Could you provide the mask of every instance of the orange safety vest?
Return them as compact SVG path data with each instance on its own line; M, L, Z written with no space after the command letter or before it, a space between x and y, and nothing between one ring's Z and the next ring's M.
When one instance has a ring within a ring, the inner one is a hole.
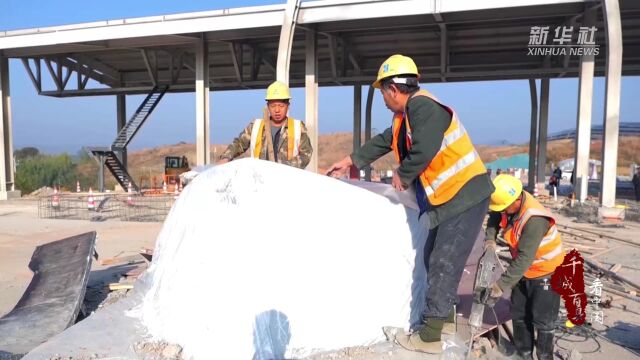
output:
M520 237L525 225L530 218L534 216L540 216L549 219L551 225L542 240L536 252L534 260L532 264L524 274L525 278L536 278L550 274L554 272L557 266L561 264L564 258L564 253L560 236L556 226L556 222L552 214L539 203L535 198L525 191L523 191L524 197L520 210L512 224L508 224L507 214L503 211L500 226L503 233L503 237L509 245L512 256L515 260L518 254L517 250Z
M424 90L420 90L411 97L424 96L430 98L449 112L452 118L451 123L445 133L440 149L419 177L421 185L431 205L439 205L451 200L468 181L477 175L486 174L487 170L474 147L468 134L459 120L454 110L443 104L431 94ZM404 151L409 152L412 143L410 122L408 112L394 114L392 126L393 138L391 147L395 154L396 160L401 163ZM405 149L400 149L398 141L401 137L401 129L404 121L405 128Z
M302 129L302 122L289 117L287 121L288 149L288 160L292 160L293 157L298 156ZM251 135L250 148L250 153L252 158L259 158L262 149L262 145L264 128L264 123L263 119L256 119L253 124ZM278 145L275 143L274 147ZM273 150L277 152L277 149Z

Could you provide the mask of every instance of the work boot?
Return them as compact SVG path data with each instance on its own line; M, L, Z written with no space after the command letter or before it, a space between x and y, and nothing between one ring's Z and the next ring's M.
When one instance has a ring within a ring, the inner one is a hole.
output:
M514 359L519 360L533 360L533 357L532 352L526 352L524 353L516 353L516 356L515 354Z
M520 320L513 320L513 331L514 345L517 351L518 355L524 359L531 359L533 348L533 335L530 329L524 321Z
M554 344L554 331L542 330L537 330L536 348L536 352L538 360L553 360Z
M456 312L456 306L454 305L447 319L445 320L442 331L442 334L451 335L455 335L457 331L457 327L456 320L457 319Z
M432 354L438 354L442 352L442 346L443 344L441 340L427 342L422 340L419 333L414 333L410 335L405 333L402 331L396 335L396 341L399 345L405 349L410 351L427 353Z

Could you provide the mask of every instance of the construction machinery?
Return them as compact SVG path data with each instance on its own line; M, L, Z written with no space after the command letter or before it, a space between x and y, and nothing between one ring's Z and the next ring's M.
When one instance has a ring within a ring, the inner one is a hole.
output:
M188 160L186 156L166 156L165 159L165 166L163 178L163 181L167 188L167 191L174 192L176 188L180 186L180 175L191 170Z
M470 333L471 333L467 358L471 353L474 338L482 326L484 321L484 314L485 306L493 307L496 303L490 299L491 286L499 261L497 254L491 249L487 249L482 256L479 261L474 284L474 292L473 301L469 318Z

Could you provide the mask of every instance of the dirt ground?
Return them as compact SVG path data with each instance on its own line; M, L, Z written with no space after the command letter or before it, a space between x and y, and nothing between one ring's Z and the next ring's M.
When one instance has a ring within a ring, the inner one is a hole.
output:
M153 247L162 223L140 223L111 220L96 222L77 220L40 220L37 215L37 202L33 200L13 200L0 202L0 317L11 310L28 285L32 275L27 265L36 246L72 235L94 230L98 233L97 250L101 259L116 257L125 257L135 254L143 247ZM604 310L604 324L593 324L596 331L571 334L557 333L556 359L567 359L571 350L578 350L582 359L640 359L640 303L617 295L603 294L603 298L611 299L611 307ZM608 251L593 251L600 254L592 257L606 268L620 263L618 274L640 284L640 247L602 238L593 245ZM389 343L368 348L348 349L313 357L319 359L379 360L386 359L421 359L438 358L406 352ZM640 223L629 223L622 228L604 228L591 224L575 223L572 218L557 214L559 223L597 231L640 243ZM120 265L104 266L94 260L88 288L103 288L105 283L117 281L124 268ZM500 356L489 353L481 358L500 358Z

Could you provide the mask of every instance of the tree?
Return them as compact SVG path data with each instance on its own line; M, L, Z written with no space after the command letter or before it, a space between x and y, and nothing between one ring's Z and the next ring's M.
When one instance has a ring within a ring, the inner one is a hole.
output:
M38 156L40 153L38 149L34 147L25 147L20 149L19 149L14 152L14 157L15 155L16 160L21 160Z
M76 175L75 170L75 166L72 162L70 156L66 154L52 156L42 155L25 158L17 165L16 174L16 187L25 193L29 193L44 186L60 186L70 189L75 187L75 181Z

